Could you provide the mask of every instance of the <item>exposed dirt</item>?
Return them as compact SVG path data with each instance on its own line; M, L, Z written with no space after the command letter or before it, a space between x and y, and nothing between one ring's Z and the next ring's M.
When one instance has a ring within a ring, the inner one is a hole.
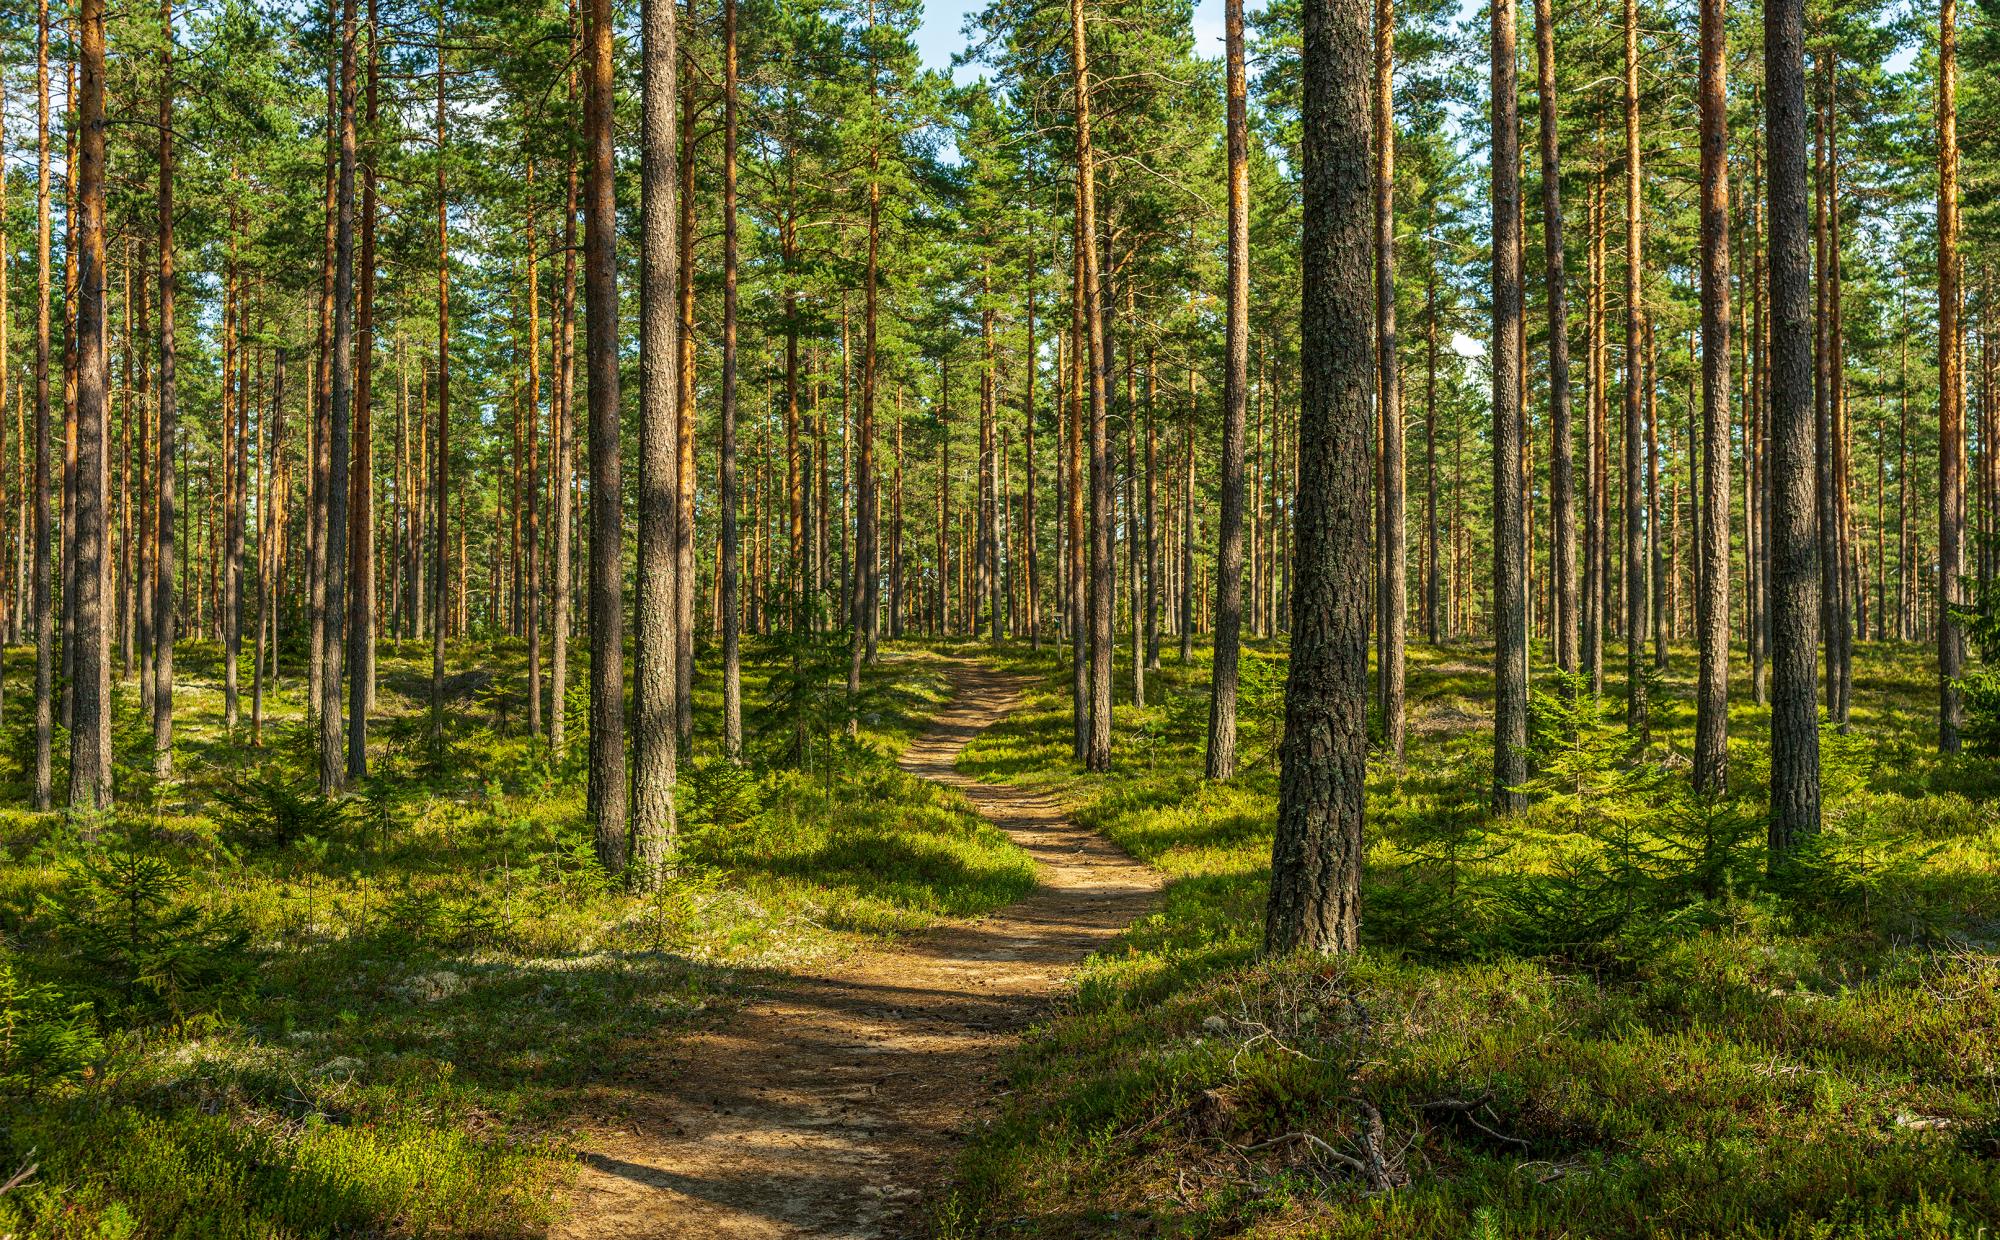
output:
M1022 681L987 669L963 665L955 674L955 697L933 727L900 760L905 769L956 788L1038 860L1042 884L1024 900L976 922L951 925L770 982L720 1029L675 1042L654 1079L624 1089L622 1126L586 1138L576 1206L554 1233L559 1237L888 1237L922 1233L929 1194L939 1186L968 1123L993 1100L996 1063L1061 988L1076 963L1108 942L1156 899L1160 877L1092 832L1074 826L1049 800L1018 789L980 784L957 773L954 760L970 739L1018 705Z

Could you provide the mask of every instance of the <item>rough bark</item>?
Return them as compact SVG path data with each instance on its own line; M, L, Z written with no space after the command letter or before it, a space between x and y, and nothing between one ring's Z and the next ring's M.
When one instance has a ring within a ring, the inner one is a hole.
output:
M1494 244L1491 295L1493 326L1492 358L1495 664L1496 688L1493 797L1500 810L1513 810L1525 804L1520 788L1527 778L1527 610L1520 424L1521 288L1519 120L1516 99L1516 18L1513 0L1495 0L1491 7L1491 203Z
M1367 5L1364 0L1308 0L1304 12L1302 391L1291 658L1286 690L1286 729L1280 752L1280 790L1264 941L1267 951L1351 952L1358 948L1367 708L1367 444L1373 376L1370 343ZM1511 18L1511 0L1496 0L1495 10Z
M676 830L674 791L678 753L677 693L678 515L679 310L675 284L679 267L678 204L678 33L672 0L645 0L641 14L643 71L641 244L642 248L638 522L634 659L633 781L633 841L636 885L655 892L664 880ZM729 0L730 72L734 73L734 0ZM593 465L595 469L597 424L593 412ZM590 317L594 325L599 311L593 302ZM613 543L614 565L621 550ZM597 623L593 594L593 634ZM733 197L733 171L727 192Z
M1579 622L1577 590L1574 473L1574 436L1571 411L1566 275L1559 160L1559 106L1556 96L1552 0L1535 0L1539 141L1549 354L1551 459L1550 464L1552 643L1557 668L1572 675L1579 670Z
M590 498L589 587L591 648L588 804L599 862L615 874L625 868L629 854L623 663L622 528L616 245L613 34L612 0L590 0L586 28L586 139L589 161L585 206L584 266L586 288Z
M1812 337L1803 35L1804 0L1767 0L1764 12L1769 254L1769 517L1772 703L1770 854L1772 867L1781 869L1797 847L1820 828L1820 795L1815 663L1819 632L1812 392Z
M78 272L76 387L77 469L73 516L77 598L75 604L74 710L70 755L70 805L88 809L108 809L113 799L109 625L106 604L108 569L108 358L106 332L105 12L103 0L82 0L77 14L81 59L77 178L80 215L73 223L72 245L76 247Z
M1380 538L1383 564L1379 683L1384 747L1392 762L1402 762L1406 728L1405 688L1408 569L1404 419L1395 292L1394 144L1393 88L1395 0L1376 0L1374 245L1376 286L1375 338L1378 362L1378 397L1382 428L1381 451L1382 485Z
M1242 0L1226 0L1227 207L1227 284L1215 617L1205 775L1212 780L1228 780L1234 777L1236 760L1236 721L1242 611L1244 469L1248 382L1248 131ZM1335 20L1324 13L1317 20Z
M1939 139L1939 193L1937 202L1940 402L1939 409L1940 457L1938 583L1939 750L1949 755L1960 752L1963 708L1957 681L1963 672L1966 636L1953 608L1963 607L1964 532L1966 500L1961 271L1959 248L1956 27L1956 0L1940 0L1938 135Z
M1695 738L1692 779L1697 791L1720 795L1726 788L1729 633L1729 484L1731 357L1730 251L1729 247L1725 0L1702 0L1700 11L1700 55L1698 93L1700 109L1700 178L1701 368L1703 424L1701 498L1698 521L1696 626L1698 649Z

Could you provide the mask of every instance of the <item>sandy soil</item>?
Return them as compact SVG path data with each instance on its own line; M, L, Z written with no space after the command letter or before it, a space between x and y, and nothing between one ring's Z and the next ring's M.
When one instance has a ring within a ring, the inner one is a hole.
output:
M998 1061L1065 985L1074 966L1153 904L1159 875L1070 821L1049 800L1017 789L980 784L957 773L954 760L970 739L1018 705L1021 681L984 668L961 666L950 706L900 760L905 769L962 790L975 807L1038 859L1042 884L1024 900L976 922L955 924L770 982L720 1029L673 1042L653 1078L622 1083L619 1127L586 1137L575 1207L554 1233L559 1237L887 1237L922 1234L930 1195L941 1186L965 1130L994 1099Z

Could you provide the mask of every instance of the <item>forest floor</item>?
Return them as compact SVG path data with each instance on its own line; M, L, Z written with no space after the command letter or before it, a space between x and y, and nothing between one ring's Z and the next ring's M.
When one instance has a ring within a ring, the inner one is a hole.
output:
M990 1107L999 1063L1081 960L1102 948L1157 898L1159 875L1068 819L1050 799L1018 787L981 784L956 772L956 759L967 743L1021 705L1025 679L962 663L953 669L953 700L898 760L902 770L955 788L1037 862L1039 884L1028 897L976 921L951 923L816 967L768 974L731 1018L693 1036L669 1035L635 1076L591 1090L588 1107L606 1117L580 1137L579 1201L554 1233L561 1237L868 1237L910 1234L923 1229L925 1205L948 1176L961 1136Z

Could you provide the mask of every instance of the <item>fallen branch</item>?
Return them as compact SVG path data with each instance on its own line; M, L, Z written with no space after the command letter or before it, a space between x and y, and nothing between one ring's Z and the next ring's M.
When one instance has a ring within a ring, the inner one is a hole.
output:
M1420 1109L1427 1113L1442 1113L1458 1116L1478 1132L1494 1142L1526 1152L1530 1149L1530 1144L1525 1140L1499 1131L1480 1120L1476 1112L1490 1110L1491 1094L1475 1100L1453 1099L1439 1099L1421 1104Z

